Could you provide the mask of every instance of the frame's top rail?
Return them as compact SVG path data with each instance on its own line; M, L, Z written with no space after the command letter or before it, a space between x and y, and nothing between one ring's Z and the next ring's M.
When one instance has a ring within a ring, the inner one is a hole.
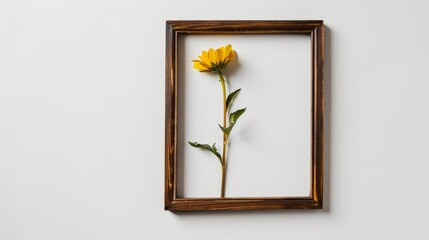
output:
M225 32L232 32L241 33L246 32L250 33L255 32L261 33L262 32L266 33L275 32L289 32L287 31L310 32L314 30L314 29L323 25L323 20L288 21L273 20L257 21L242 21L233 20L211 21L205 21L197 20L193 21L177 20L170 20L166 22L167 27L171 27L173 31L184 32L193 32L206 31L207 33L212 32L216 32L220 31Z

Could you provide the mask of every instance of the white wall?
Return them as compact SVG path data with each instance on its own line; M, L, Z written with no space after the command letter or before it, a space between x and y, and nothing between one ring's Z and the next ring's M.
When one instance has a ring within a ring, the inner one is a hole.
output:
M429 46L427 1L420 0L404 1L334 1L273 1L182 1L128 0L116 1L0 0L0 239L211 239L422 239L429 238L426 226L429 221L428 190L429 101L427 95L429 84L427 73ZM164 32L166 19L324 19L326 26L326 156L325 209L308 211L296 210L288 211L174 214L163 210L164 94Z

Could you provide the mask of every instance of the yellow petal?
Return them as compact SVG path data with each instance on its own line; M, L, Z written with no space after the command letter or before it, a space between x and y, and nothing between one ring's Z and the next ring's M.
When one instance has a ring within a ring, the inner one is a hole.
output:
M191 61L195 63L196 62L200 63L202 66L209 68L212 68L210 67L212 66L200 60L193 60Z
M208 54L210 62L216 64L216 59L217 59L215 50L212 48L210 48L208 52Z
M222 61L223 59L224 61L225 57L227 57L227 54L225 54L226 52L225 51L225 47L223 46L222 45L219 49L222 51L223 55Z
M232 59L235 55L235 51L233 50L231 50L227 58Z
M194 62L194 68L200 71L209 71L209 69L203 66L203 64L202 66L200 62Z
M226 59L227 56L228 58L230 53L232 49L232 48L231 44L229 44L225 46L224 55Z
M201 56L198 56L202 61L203 62L210 66L211 66L211 62L209 58L208 52L207 51L203 51Z
M217 49L216 52L216 59L217 57L216 62L216 64L219 64L223 59L223 51L221 49Z

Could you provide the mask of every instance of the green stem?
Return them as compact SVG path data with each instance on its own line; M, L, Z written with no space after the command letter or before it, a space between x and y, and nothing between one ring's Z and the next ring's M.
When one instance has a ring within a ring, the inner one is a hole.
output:
M222 177L221 194L221 198L224 198L225 196L226 174L226 151L228 139L227 133L223 133L223 140L222 161ZM226 122L227 117L227 113L226 98L227 100L225 81L222 73L219 69L218 72L222 88L223 98L223 127L226 128L227 126L227 120Z

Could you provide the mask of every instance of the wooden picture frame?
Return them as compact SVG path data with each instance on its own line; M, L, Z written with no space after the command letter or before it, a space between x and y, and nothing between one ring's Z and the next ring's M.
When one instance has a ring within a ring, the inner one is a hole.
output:
M165 196L165 210L176 211L203 210L243 210L266 209L321 209L323 205L323 113L324 109L323 92L324 36L324 28L323 21L315 21L166 21L166 54L165 77ZM311 152L310 197L269 197L219 198L184 198L177 195L177 142L178 126L177 122L178 110L178 78L177 74L178 58L178 42L179 36L185 34L305 34L310 36L311 46L311 107L310 112L311 120L310 139Z

